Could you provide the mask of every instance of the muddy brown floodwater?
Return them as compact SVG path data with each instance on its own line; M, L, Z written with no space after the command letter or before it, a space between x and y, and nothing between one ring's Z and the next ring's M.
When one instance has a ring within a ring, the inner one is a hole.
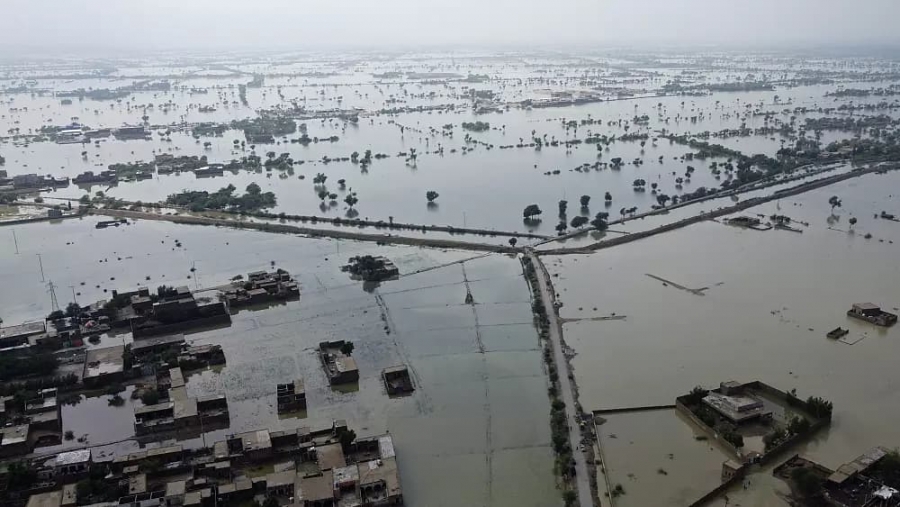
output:
M900 382L895 359L900 352L900 330L878 328L845 316L852 302L872 301L893 312L900 304L897 284L900 279L900 223L873 218L873 214L900 208L897 192L900 174L869 175L748 210L745 215L778 213L791 216L802 233L774 230L762 232L706 222L590 255L545 258L563 303L566 342L578 353L572 362L585 410L667 404L696 385L715 386L723 380L760 380L786 390L795 389L802 398L814 394L835 402L834 423L797 451L834 468L876 445L895 446L900 435L894 422L900 414ZM608 417L609 423L599 426L612 484L621 483L627 492L616 499L616 506L648 505L647 490L668 505L684 505L718 483L718 466L726 456L713 451L710 445L684 436L691 430L671 412L651 412ZM780 505L769 470L751 477L751 488L734 493L751 505ZM830 340L824 334L838 326L849 329L854 346ZM652 274L692 289L707 288L700 297L645 275ZM836 194L844 204L832 213L827 199ZM625 320L579 320L613 313ZM713 476L698 477L694 472L672 473L675 468L706 471ZM851 231L850 216L859 219ZM666 456L675 452L674 464ZM656 472L662 466L669 475Z
M41 318L51 307L36 255L41 252L45 279L54 281L61 305L70 302L73 285L82 303L109 296L103 290L162 284L209 288L226 282L234 275L276 266L295 274L301 283L301 300L237 313L230 327L186 335L189 342L221 344L227 357L227 366L190 373L186 381L190 394L226 393L231 413L230 428L205 434L208 444L229 433L263 427L273 429L328 426L335 419L343 419L362 436L390 432L395 439L407 505L542 506L560 504L552 469L547 388L527 287L519 261L514 257L407 247L379 247L370 243L307 239L294 236L143 221L116 229L94 230L94 218L53 224L39 223L16 228L20 253L14 255L12 238L0 238L0 284L21 289L0 293L5 323ZM63 409L63 426L94 444L130 439L132 432L132 401L120 408L108 407L105 397L87 399ZM321 340L352 339L361 375L358 389L331 389L313 350ZM376 253L390 257L402 271L400 279L366 289L339 270L348 257L363 253ZM275 384L304 377L309 407L304 418L278 418L275 405ZM410 397L388 398L380 378L381 369L399 364L409 364L417 391ZM100 346L131 341L127 335L103 337ZM137 446L130 442L104 448L102 452L117 452ZM467 280L475 305L465 304ZM202 445L203 437L184 441L190 446ZM72 440L62 448L82 445Z

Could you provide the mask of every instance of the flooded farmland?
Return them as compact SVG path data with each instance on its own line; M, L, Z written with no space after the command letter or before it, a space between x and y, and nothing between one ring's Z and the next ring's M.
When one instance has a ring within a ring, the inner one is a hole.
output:
M4 95L8 109L0 117L0 132L8 133L3 151L9 175L36 173L72 178L85 171L99 172L114 164L151 163L160 155L204 157L208 164L226 164L255 156L267 162L284 153L291 165L244 166L217 177L201 177L189 171L153 174L151 179L122 179L114 184L87 183L56 190L47 197L79 198L97 193L128 202L153 203L185 190L213 192L231 183L240 191L253 182L279 198L271 212L388 221L392 216L407 222L553 234L553 219L523 224L520 210L533 202L550 213L561 199L572 203L567 219L608 210L615 217L621 209L650 210L659 195L675 196L716 187L733 176L709 170L710 163L726 164L727 157L685 158L693 150L662 136L686 135L747 154L771 154L804 138L804 122L848 114L895 117L898 105L892 95L839 95L840 90L889 89L891 82L874 71L865 82L854 72L825 84L795 85L808 74L831 71L841 77L834 63L824 62L819 69L805 71L787 64L757 73L746 91L685 96L663 92L674 83L699 89L734 80L749 64L734 59L702 78L674 62L650 72L638 61L620 63L598 56L595 64L547 74L542 60L486 65L474 54L467 60L438 56L432 61L445 77L416 77L421 65L401 58L388 64L345 66L304 60L261 68L248 62L227 62L233 70L228 76L204 76L199 66L132 68L124 75L89 80L29 79L29 72L10 68L5 88L23 92ZM36 142L69 124L92 129L137 125L145 127L148 136L123 140L112 137L91 138L82 142ZM294 125L268 144L247 143L239 122L272 114L288 117ZM79 87L130 91L116 101L77 96L61 107L59 96ZM835 130L830 127L814 133L822 147L850 136L869 137L866 129ZM383 157L361 166L350 155L367 151ZM654 192L633 191L635 179L652 183ZM780 88L755 84L777 79L790 85ZM350 209L342 201L353 191L359 202ZM337 196L336 202L318 197L322 188ZM574 206L583 194L593 199L587 207ZM247 85L248 77L268 75L261 83ZM428 190L440 194L430 205L424 198ZM319 172L328 178L321 186L312 182ZM590 100L570 106L579 96ZM130 85L136 80L151 91ZM302 135L313 141L297 142Z
M688 506L724 482L723 461L741 459L739 480L709 498L709 505L789 505L792 489L773 474L766 423L741 438L741 456L730 451L726 425L703 427L674 405L676 397L731 380L765 382L802 401L813 395L834 403L831 424L789 450L833 469L875 446L896 446L896 331L847 316L853 304L871 302L888 312L898 312L900 222L900 63L890 58L674 51L486 52L471 50L415 54L275 52L44 61L0 60L0 316L4 325L48 323L47 341L28 338L0 351L9 416L3 432L40 419L30 412L33 400L59 397L59 427L26 454L52 464L54 454L88 447L99 472L130 482L105 462L137 451L181 444L188 459L167 464L193 482L211 462L230 471L208 487L216 503L253 507L219 494L251 478L259 507L309 505L310 479L326 484L323 500L355 506L341 491L374 494L353 475L382 469L395 452L405 506ZM219 307L231 320L186 330L181 352L151 353L121 381L97 387L82 376L98 349L121 345L128 362L148 323L163 328L187 315L189 305ZM175 411L175 388L181 401L227 397L228 418L171 431L137 435L141 410ZM297 445L288 456L251 458L233 450L260 428ZM126 498L87 480L75 494L77 506ZM300 381L305 408L285 413L276 386ZM404 365L415 391L390 397L386 369ZM225 364L196 364L187 349L221 346ZM138 470L152 477L147 494L180 487L160 478L157 462ZM51 355L49 372L19 371L14 361ZM250 281L261 270L297 283L290 298L277 283ZM779 410L770 428L793 425L793 411ZM183 387L164 374L172 364L184 364ZM358 371L358 382L331 385L345 370ZM326 456L327 445L353 460L349 467ZM27 488L19 484L13 507L25 507ZM330 432L324 441L309 436L308 428ZM130 324L93 333L109 321ZM363 439L388 434L390 445ZM33 465L43 479L60 475Z
M852 303L874 301L891 311L900 305L895 288L900 231L897 222L873 217L900 204L895 191L899 182L896 174L870 175L747 210L744 214L788 214L803 233L779 230L759 231L706 221L678 231L589 255L556 257L548 262L562 303L565 338L576 354L572 362L585 410L669 404L696 385L715 386L726 380L761 380L786 390L795 389L802 396L827 394L836 406L832 426L798 450L834 468L866 449L897 438L890 411L896 383L892 358L897 354L896 329L885 330L845 316ZM655 473L677 439L659 441L660 426L675 434L689 433L690 424L669 413L631 414L626 430L619 416L598 427L608 457L610 480L638 493L618 497L616 505L641 505L648 500L638 492L651 489L670 498L668 505L685 505L680 496L686 480ZM692 442L680 455L679 468L708 469L707 486L692 491L694 500L718 483L718 468L726 456L704 457L708 442ZM849 330L847 344L826 338L826 333L839 326ZM832 212L828 202L832 195L842 196L843 205ZM590 318L614 314L623 320L595 321ZM672 286L703 290L696 294ZM647 275L671 281L666 284Z

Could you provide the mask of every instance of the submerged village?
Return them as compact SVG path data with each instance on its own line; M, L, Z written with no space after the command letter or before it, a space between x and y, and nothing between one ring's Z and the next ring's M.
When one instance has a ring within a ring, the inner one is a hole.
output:
M8 62L0 67L0 500L8 507L339 506L792 506L900 507L900 440L896 367L900 223L900 60L758 54L613 52L570 53L347 54L193 55L97 62Z

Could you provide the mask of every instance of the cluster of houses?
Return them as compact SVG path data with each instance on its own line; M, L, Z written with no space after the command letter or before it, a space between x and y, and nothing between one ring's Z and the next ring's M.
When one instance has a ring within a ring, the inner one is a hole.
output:
M47 445L52 445L60 443L62 438L62 421L60 405L58 402L57 389L53 388L38 390L37 397L24 401L24 410L19 407L14 396L0 397L0 422L4 423L0 430L0 459L29 453L36 443Z
M114 314L113 325L130 326L135 337L171 333L197 327L224 324L230 324L230 315L224 303L211 298L198 298L185 286L170 288L163 287L152 295L146 287L142 287L135 291L121 292L113 291L113 308Z
M142 408L135 420L136 433L165 431L198 426L228 419L227 404L223 396L192 398L186 395L181 368L193 368L225 363L225 357L220 345L189 345L181 333L158 334L162 332L218 322L230 322L230 315L221 301L198 302L186 288L167 289L163 296L151 297L147 289L143 288L133 292L114 293L112 302L102 301L75 311L55 312L45 320L0 328L0 357L13 360L55 362L56 370L39 378L10 379L14 383L21 383L20 390L37 392L37 399L25 400L11 396L0 398L0 419L6 424L0 431L0 457L28 454L37 446L59 444L62 439L62 427L56 387L69 390L102 388L131 379L155 374L161 365L177 364L180 368L164 369L166 376L173 379L160 393L166 401L155 406ZM84 339L93 340L117 327L131 328L133 343L102 347L84 348Z
M71 183L68 177L57 178L49 175L45 176L34 173L16 175L9 177L3 169L0 173L0 189L7 190L37 189L46 188L66 187Z
M115 170L104 170L97 173L90 171L86 171L76 176L72 181L73 183L82 185L87 184L107 184L111 185L118 182L118 177Z
M40 480L28 499L26 507L65 507L90 503L98 507L126 506L137 507L206 507L237 505L274 499L278 504L301 507L348 506L370 507L402 505L403 498L394 444L390 435L358 439L343 421L335 421L331 427L319 430L306 428L284 431L257 430L228 436L211 447L189 450L179 445L170 445L109 458L96 456L88 449L65 452L33 464ZM101 498L84 498L86 492L75 485L90 476L101 476L108 486ZM250 469L269 469L267 474L250 473Z
M252 272L247 275L247 280L243 282L239 281L233 283L231 288L225 290L224 296L227 303L230 308L252 305L298 298L300 293L299 284L285 271L280 269L273 272L262 271Z
M814 482L821 486L815 497L821 504L845 507L900 507L900 483L897 479L896 468L898 459L897 454L882 447L875 447L833 470L823 465L799 456L795 455L773 470L773 475L790 483L795 482L801 470L818 480Z
M136 434L140 435L149 433L178 431L193 428L202 432L221 427L227 427L229 416L227 400L224 395L215 395L200 397L192 397L188 395L183 373L179 366L157 372L157 390L165 398L156 404L134 408L134 425Z
M184 172L189 171L200 171L202 173L210 167L205 156L200 157L196 156L175 156L171 154L160 154L155 156L154 162L155 162L158 174L167 174ZM218 174L222 174L220 169Z
M120 140L147 139L152 135L144 126L127 126L116 129L103 128L99 129L91 129L85 126L78 124L72 124L61 128L57 128L52 134L54 141L59 144L68 144L89 143L94 140L103 138L107 138L111 135Z
M61 312L52 314L45 320L26 323L4 327L0 327L0 355L27 353L33 347L39 346L44 349L54 349L64 347L80 347L83 343L83 339L109 332L111 328L111 321L107 312L103 309L102 304L96 304L81 309L80 315L66 315Z

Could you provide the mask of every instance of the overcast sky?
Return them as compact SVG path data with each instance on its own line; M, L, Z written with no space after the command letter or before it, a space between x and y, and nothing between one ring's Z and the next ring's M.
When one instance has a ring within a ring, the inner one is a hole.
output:
M316 48L463 44L470 45L508 44L513 45L577 44L628 45L698 44L761 45L887 43L900 42L896 25L900 17L900 0L0 0L0 51L6 55L21 48L52 49L56 47L142 49L258 49L270 47Z

